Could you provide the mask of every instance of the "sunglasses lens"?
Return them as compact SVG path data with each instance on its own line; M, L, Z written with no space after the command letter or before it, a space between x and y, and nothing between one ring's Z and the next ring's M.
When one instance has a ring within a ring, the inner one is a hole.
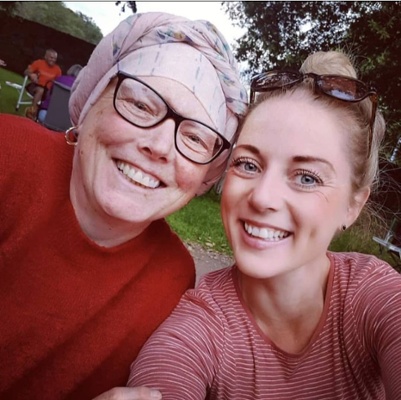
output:
M320 90L326 94L335 98L346 101L361 101L370 94L370 92L364 83L357 80L345 77L337 76L321 76L317 78L316 82Z
M299 82L302 78L302 74L295 72L285 72L272 71L264 73L258 75L252 80L251 84L251 88L256 91L270 90L287 86Z

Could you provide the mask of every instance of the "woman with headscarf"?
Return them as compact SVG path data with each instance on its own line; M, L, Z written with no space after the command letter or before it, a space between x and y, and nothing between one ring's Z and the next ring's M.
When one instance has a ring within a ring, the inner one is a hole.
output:
M130 364L147 338L171 312L186 289L194 285L194 263L184 245L170 229L163 218L184 206L197 194L203 193L219 178L225 167L240 117L246 111L246 94L227 43L214 26L205 21L190 21L184 18L162 13L146 13L129 17L99 43L74 84L70 101L70 112L73 125L63 138L26 119L9 115L0 115L2 142L0 162L0 266L1 270L0 289L0 399L89 399L127 381Z

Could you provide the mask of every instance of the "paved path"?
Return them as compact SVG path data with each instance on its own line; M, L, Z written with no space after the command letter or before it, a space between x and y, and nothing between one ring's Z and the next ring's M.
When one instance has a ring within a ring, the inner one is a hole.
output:
M194 243L185 244L192 255L195 261L196 270L197 276L197 283L200 277L206 273L219 269L233 265L233 258L227 255L223 254L217 253L213 251L206 249L199 245Z

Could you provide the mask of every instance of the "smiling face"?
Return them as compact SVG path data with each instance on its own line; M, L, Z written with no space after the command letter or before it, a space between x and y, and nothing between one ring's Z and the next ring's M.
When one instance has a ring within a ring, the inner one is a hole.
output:
M71 198L81 225L92 224L92 225L117 227L121 224L137 234L147 227L152 221L162 218L180 209L192 199L209 169L209 165L198 165L186 159L176 151L174 143L174 122L169 119L157 126L146 129L135 127L118 115L112 105L115 81L106 90L89 112L79 128L79 139L75 154L71 186ZM177 82L167 78L153 77L142 77L143 81L155 88L176 111L185 116L196 119L213 126L208 116L194 95L186 88ZM84 231L89 232L83 225Z
M49 66L54 66L57 60L57 53L53 51L48 51L50 50L46 51L44 58Z
M334 235L343 224L349 226L357 217L368 193L351 194L351 167L347 153L346 132L338 120L341 116L338 111L329 110L321 104L312 100L306 92L299 91L292 94L271 98L262 103L247 117L234 151L223 189L222 202L222 214L224 225L238 265L242 272L256 278L266 278L280 275L304 267L326 265L326 251ZM351 201L354 197L359 202Z

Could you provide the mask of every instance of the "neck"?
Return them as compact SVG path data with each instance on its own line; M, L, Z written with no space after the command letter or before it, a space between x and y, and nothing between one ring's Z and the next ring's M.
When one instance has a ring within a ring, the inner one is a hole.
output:
M330 267L330 263L325 254L323 257L307 266L302 266L291 272L275 277L263 280L250 277L239 272L239 283L243 298L260 329L277 345L284 350L294 353L301 352L309 342L320 320L324 307L326 290Z

